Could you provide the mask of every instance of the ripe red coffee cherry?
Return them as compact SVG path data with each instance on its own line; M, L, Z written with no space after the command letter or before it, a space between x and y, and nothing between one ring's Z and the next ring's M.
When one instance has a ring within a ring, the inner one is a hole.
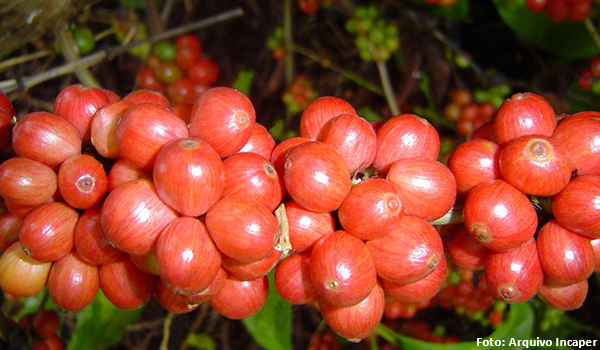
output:
M434 297L442 288L446 279L447 263L445 256L443 256L439 264L432 273L418 281L406 284L401 284L392 282L382 279L380 281L384 291L390 296L396 299L413 303L424 302Z
M50 199L55 193L57 189L57 177L54 171L43 163L28 158L16 157L5 161L0 166L0 194L5 200L9 200L18 205L27 206L36 206Z
M547 278L547 282L551 281L552 284L565 285L575 284L587 279L594 272L595 262L593 248L588 238L579 235L566 229L555 220L551 220L540 229L536 240L538 253L542 268Z
M335 221L333 216L330 212L320 213L311 211L303 207L292 200L285 203L285 207L288 223L290 244L295 251L300 252L311 249L316 242L323 236L327 234L335 231Z
M565 286L555 285L548 283L544 283L539 291L538 296L546 303L556 309L567 311L578 309L583 305L588 293L588 281L586 280L581 281L581 282Z
M119 158L119 151L116 136L116 130L124 112L132 106L132 104L126 101L118 101L107 105L98 110L94 115L91 121L90 129L91 137L91 143L99 154L106 158Z
M116 306L122 309L129 310L134 310L139 308L146 304L153 296L155 288L155 276L144 272L138 269L127 256L122 256L114 262L100 266L99 269L99 275L100 287L107 298Z
M121 100L120 96L114 92L110 90L101 88L99 89L106 95L109 100L109 103L113 103L117 101Z
M254 200L263 205L271 211L274 211L281 202L283 195L283 180L279 176L271 163L260 155L253 153L237 153L223 160L225 184L222 197L246 198Z
M399 159L404 158L422 157L425 158L436 159L440 148L440 140L439 135L435 129L428 121L413 114L400 114L388 120L381 126L377 132L378 143L376 156L373 165L380 174L386 175L392 164Z
M148 103L152 104L156 104L166 108L170 108L170 103L168 99L161 93L154 91L146 89L142 89L133 91L124 97L122 100L130 103L133 105L144 104Z
M219 75L219 68L217 64L212 61L207 59L203 59L195 63L188 71L188 75L196 84L201 85L209 85L215 82Z
M405 209L404 198L398 187L391 182L387 180L379 178L370 178L353 186L351 190L338 210L338 217L342 226L348 233L352 234L361 239L366 240L377 238L384 234L391 224L403 217Z
M7 112L10 116L12 118L15 114L15 112L9 97L3 92L0 92L0 109L2 109Z
M90 143L90 123L96 111L109 104L110 100L103 91L97 88L79 84L75 84L69 86L62 90L56 98L54 105L54 113L62 117L74 126L79 133L81 139L86 143Z
M120 250L111 245L108 239L101 228L101 206L99 205L85 211L80 217L75 228L74 237L74 244L78 254L84 260L93 265L103 265L114 261L123 254Z
M355 109L347 102L345 100L330 96L325 96L316 99L309 103L303 112L300 121L300 132L301 136L314 140L322 140L322 128L332 119L343 114L357 114Z
M62 163L58 173L58 187L63 198L66 202L75 208L80 209L88 209L101 203L104 198L107 191L107 176L103 166L94 157L85 154L83 155L77 155L69 158Z
M484 139L472 139L457 146L448 159L448 168L452 171L457 183L457 189L459 193L467 193L476 185L484 181L497 179L501 178L499 165L500 147L495 142Z
M223 255L222 266L228 273L237 277L243 280L251 280L263 277L269 273L275 266L278 262L281 256L281 251L277 250L273 250L271 254L260 260L251 262L241 261L235 259L225 255Z
M495 297L506 303L513 304L527 301L533 297L540 289L544 279L544 275L539 260L535 241L532 237L529 241L519 247L508 252L500 252L490 251L486 258L484 273L488 288Z
M496 140L494 132L494 126L493 121L488 121L482 125L475 131L471 137L471 140L476 139L484 139L496 142Z
M200 303L208 301L214 297L220 290L223 286L227 278L227 272L221 268L218 272L216 276L211 283L206 289L199 293L193 296L189 296L190 302L195 303Z
M36 295L43 290L46 285L49 272L52 264L49 262L40 262L26 255L19 242L14 242L0 257L0 288L6 293L17 296L28 297Z
M285 300L292 304L300 305L313 303L317 302L317 295L310 277L309 262L310 264L310 252L303 252L287 257L278 264L274 274L274 285L279 295Z
M594 252L595 268L595 272L599 272L600 270L600 239L591 239L590 242L593 248Z
M39 161L56 170L64 160L70 157L81 153L82 144L80 135L75 127L65 120L57 115L45 112L34 112L25 116L14 125L12 137L12 145L17 155Z
M234 276L228 276L224 284L217 294L210 300L210 304L217 312L226 317L232 319L243 319L251 316L258 312L263 306L267 298L269 290L269 284L266 276L261 278L249 281L243 281Z
M254 107L249 98L242 93L232 88L222 87L207 90L198 100L194 106L189 128L190 136L200 138L212 146L222 158L232 155L239 151L249 140L254 128L256 117Z
M285 140L276 145L272 152L270 159L271 162L274 166L279 175L283 178L284 174L284 164L286 159L290 152L294 149L299 145L303 143L311 142L311 139L303 137L294 137Z
M591 111L587 111L574 114L562 120L557 126L552 137L555 140L566 148L569 154L578 175L600 175L600 149L597 145L597 136L600 132L600 113Z
M116 137L120 155L133 164L144 170L152 170L157 155L161 148L170 141L188 137L188 132L187 125L176 115L167 108L155 104L147 103L132 106L124 113L120 123L117 128L116 133Z
M205 224L210 234L220 251L235 259L243 261L256 261L264 258L271 254L274 248L275 237L279 229L275 216L266 208L253 200L240 198L222 198L206 213Z
M38 335L43 338L48 338L57 331L59 324L59 319L56 311L52 310L41 310L34 315L31 321L31 326Z
M363 118L353 114L342 114L329 121L322 129L322 141L331 145L341 154L345 161L348 169L352 173L365 169L370 166L374 159L377 147L377 136L371 124Z
M348 170L342 156L329 145L322 142L310 142L298 146L289 153L284 165L284 179L286 188L292 199L302 206L310 210L318 212L328 212L337 209L342 203L351 189L351 182Z
M453 174L447 167L435 160L424 158L406 158L398 160L392 164L386 177L386 179L396 185L403 197L404 214L419 217L427 221L433 221L445 215L452 207L454 203L456 195L456 181Z
M10 212L6 212L0 216L0 252L4 252L7 248L15 242L19 240L19 235L20 229L22 225L22 219Z
M424 278L435 270L443 257L443 243L438 233L432 225L419 218L405 215L402 219L394 222L382 237L365 242L380 277L396 283L412 283Z
M275 142L273 138L270 134L265 127L260 124L256 123L254 126L253 131L250 138L246 144L242 148L238 153L248 152L255 153L259 155L268 160L271 160L271 155L275 146Z
M26 253L33 258L39 261L49 262L57 260L72 250L73 246L73 242L74 232L79 216L78 212L73 208L64 202L51 202L39 206L34 209L24 218L20 233L20 241L23 248Z
M161 280L176 293L184 295L191 295L199 293L208 287L216 275L221 265L221 255L214 244L205 227L197 218L183 217L175 220L168 225L161 234L156 245L155 252Z
M557 221L566 228L578 234L591 238L600 238L600 206L598 206L598 196L600 196L600 176L587 175L577 177L571 180L564 189L553 197L552 204L552 211Z
M218 201L222 194L224 186L224 166L217 152L205 142L199 139L185 138L170 141L161 149L156 158L153 175L154 182L157 191L162 200L177 211L186 216L199 216L203 214Z
M155 289L155 296L158 302L162 307L175 314L181 314L190 312L196 309L201 303L193 302L189 296L180 295L176 293L172 290L160 279L158 279Z
M455 265L468 270L482 270L484 267L486 255L488 250L472 235L468 231L462 224L458 224L445 240L446 244L446 251L452 259Z
M48 279L48 292L53 302L59 307L64 310L75 312L80 310L91 303L97 294L99 286L98 266L92 265L80 258L75 249L58 260L54 262L50 271Z
M556 126L556 119L554 111L549 102L543 96L528 92L515 94L508 99L504 101L497 111L494 120L494 131L497 142L501 145L506 142L519 136L536 134L548 136L551 136Z
M520 191L503 180L494 180L484 182L474 187L468 194L464 204L463 211L466 229L486 248L496 251L507 251L519 247L533 237L537 227L537 214L526 196Z
M540 135L524 135L506 142L500 154L499 164L503 179L524 193L540 196L552 196L564 188L570 180L573 167L567 150L561 144L549 137Z
M129 254L136 255L143 255L153 250L159 235L168 224L177 218L178 214L160 199L151 181L144 179L140 179L123 184L112 191L105 200L101 214L101 226L107 237L117 248Z
M155 252L152 251L144 255L129 255L131 261L136 267L142 271L153 275L158 276L160 272L159 269L157 260Z
M170 110L178 116L185 122L189 124L191 118L191 114L193 109L193 104L191 103L181 103L174 106L170 107Z
M339 306L349 306L354 305L363 300L370 294L376 283L377 277L375 266L367 248L361 240L343 231L336 231L321 238L312 249L309 266L310 278L317 293L322 299Z
M375 329L380 322L385 308L385 296L383 290L377 283L368 296L357 304L345 307L333 304L322 298L319 303L321 313L328 326L338 334L343 337L352 342L357 342L369 336Z
M113 165L108 175L107 180L107 188L108 192L112 192L113 189L124 183L135 180L144 178L152 181L152 173L148 171L142 169L134 165L122 158L119 158Z

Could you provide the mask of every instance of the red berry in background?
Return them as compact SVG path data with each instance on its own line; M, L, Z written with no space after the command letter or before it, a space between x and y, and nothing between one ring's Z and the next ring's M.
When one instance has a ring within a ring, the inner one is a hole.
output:
M381 126L377 132L378 143L376 156L373 164L380 174L386 175L393 163L399 159L406 158L421 157L425 158L436 159L440 148L440 140L439 135L433 126L426 120L415 115L409 114L401 114L390 119Z
M63 89L56 98L54 105L54 113L65 119L75 127L84 143L90 143L90 124L95 112L111 102L104 92L100 89L80 84L75 84Z
M559 23L563 22L568 19L569 13L569 7L564 0L552 0L547 2L546 9L546 14L550 21L555 23Z
M573 167L568 151L557 141L547 136L537 135L526 135L508 141L503 147L499 159L499 165L502 176L506 181L524 193L539 196L552 196L564 188L570 180Z
M55 193L57 189L57 177L52 169L40 162L26 158L16 157L5 161L0 166L0 194L5 200L9 200L19 205L28 206L36 206L50 199Z
M99 154L106 158L119 158L119 151L116 136L116 130L124 112L133 105L126 101L116 101L118 102L111 103L103 107L97 111L92 119L90 127L91 137L91 143Z
M218 201L222 194L224 186L224 166L217 152L205 142L199 139L189 138L183 138L170 141L162 147L156 158L154 166L153 177L157 193L164 202L185 216L199 216L203 214Z
M577 81L580 88L587 91L590 91L591 89L592 84L594 80L594 76L592 76L592 74L589 69L584 69L580 74Z
M98 266L89 264L85 261L73 250L60 259L54 262L50 271L48 279L48 292L53 302L62 309L73 312L79 311L92 302L97 294L99 287L99 283Z
M465 225L468 230L484 247L496 251L508 251L516 248L529 241L535 233L537 225L537 214L527 197L520 191L503 180L494 180L484 182L474 187L468 194L464 204L463 211Z
M274 275L274 285L279 295L289 303L299 305L313 303L317 301L317 295L310 277L310 273L309 266L311 253L307 251L295 254L284 259L277 266Z
M136 105L146 103L151 103L160 105L166 108L170 108L170 103L166 97L162 93L154 91L147 89L142 89L133 91L124 97L123 100L132 104L132 105Z
M581 281L581 282L565 286L550 284L552 283L544 283L539 291L538 296L547 304L554 308L567 311L578 309L583 305L588 293L588 281L586 280Z
M205 224L212 238L221 252L235 259L243 261L256 261L264 258L271 254L274 248L275 237L279 230L278 223L275 217L267 208L253 200L244 198L222 198L208 211L205 217Z
M377 238L384 234L393 222L402 218L405 212L405 203L404 198L399 188L393 182L380 178L370 178L354 185L338 210L338 217L341 224L345 231L361 239L366 240Z
M108 180L107 188L108 192L112 192L112 190L120 185L125 183L131 181L143 178L147 179L152 180L152 172L144 170L130 163L123 158L119 158L113 165L108 175L107 182Z
M342 203L351 189L351 182L348 170L342 156L331 146L325 143L316 141L299 145L290 152L284 163L284 180L286 188L292 199L302 206L310 210L318 212L328 212L337 209Z
M564 189L553 197L552 204L552 211L557 221L566 228L576 233L593 239L600 238L600 208L598 205L598 198L600 195L600 176L587 175L577 177L571 180Z
M269 284L266 276L261 278L249 281L243 281L234 276L229 275L226 280L223 286L215 296L210 301L210 305L220 314L230 319L243 319L251 316L258 312L263 306L267 298L269 290Z
M495 297L507 303L512 304L528 301L539 291L543 283L544 277L540 262L538 256L535 239L531 238L528 242L519 247L508 252L500 252L490 251L486 259L484 273L486 282L489 290Z
M136 79L136 83L138 87L142 89L146 89L162 93L165 91L165 86L162 81L158 78L150 68L144 67L137 72Z
M242 93L232 88L222 87L217 87L209 90L200 97L194 106L190 123L189 130L190 136L200 138L212 146L222 158L232 155L238 152L249 140L254 128L256 117L254 107L249 98Z
M445 215L452 207L455 201L457 184L454 176L450 170L441 163L435 160L427 158L404 158L398 160L392 164L387 174L386 179L396 185L403 197L403 202L405 215L410 215L418 217L428 221L433 221Z
M201 52L202 47L201 43L197 37L195 35L191 34L184 34L179 36L175 39L174 46L178 49L185 48L185 47L194 49Z
M46 285L49 272L52 264L48 262L40 262L26 255L19 242L15 242L0 255L0 287L5 293L17 296L26 297L34 296L43 290Z
M19 235L20 229L22 225L22 219L10 212L6 212L0 216L0 252L4 252L8 247L19 240Z
M543 97L533 93L526 92L516 94L505 100L499 108L494 119L494 129L496 140L501 145L506 142L519 136L537 134L551 136L556 126L556 117L553 109L549 102Z
M168 85L173 83L185 75L183 71L175 62L168 62L162 61L157 67L153 69L154 74L158 77L159 80Z
M161 200L152 182L147 179L139 179L124 184L114 189L104 201L101 214L101 226L107 237L117 248L129 254L136 255L144 255L153 250L159 235L165 227L180 215Z
M253 280L267 275L275 266L278 262L281 256L281 251L277 250L273 250L271 254L261 260L250 262L236 260L236 259L223 255L223 261L222 266L228 273L237 277L243 280Z
M101 205L94 207L86 210L80 217L75 228L74 237L74 244L78 254L84 260L93 265L103 265L115 261L118 257L122 255L122 252L110 244L108 239L101 228Z
M107 298L117 307L126 310L134 310L139 308L146 304L152 297L154 293L156 280L154 276L138 269L131 261L128 257L124 255L112 263L106 264L99 267L99 275L100 287Z
M13 124L12 115L4 109L0 108L0 149L6 147L10 143L11 139L11 131Z
M356 115L348 114L343 114L332 119L322 130L322 141L331 145L342 155L351 174L356 171L363 170L369 167L374 159L377 147L377 137L375 131L368 121Z
M302 143L311 142L311 139L303 137L293 137L283 141L276 145L272 152L270 159L271 162L274 166L279 175L282 177L284 176L284 164L290 152Z
M402 219L397 221L379 238L367 241L366 245L375 265L377 273L380 277L395 283L412 283L424 278L435 270L443 257L443 244L439 234L431 224L419 218L405 215Z
M31 321L31 325L33 329L40 337L45 338L49 337L57 331L59 324L59 318L57 313L53 310L41 310L33 316Z
M197 62L191 67L189 68L188 73L189 78L195 83L199 85L209 85L215 82L219 75L219 68L217 64L212 61L207 59L204 59Z
M526 0L526 5L528 9L534 12L540 12L544 10L548 2L548 0Z
M583 21L587 19L591 13L593 8L592 1L581 1L581 2L569 4L568 14L568 18L573 21Z
M202 52L199 46L194 46L190 45L188 46L184 46L177 48L175 59L177 65L184 70L189 70L197 63L201 60Z
M587 111L574 114L562 120L556 128L552 137L555 140L567 149L575 169L578 175L600 175L600 149L598 146L597 136L600 132L600 113L592 111Z
M456 180L457 186L458 193L467 193L478 184L482 182L501 178L499 165L500 147L493 141L482 139L473 139L460 144L456 147L448 159L448 167L452 172Z
M169 99L173 105L177 104L186 103L195 103L197 99L194 90L194 82L189 78L184 76L178 79L166 88L166 94Z
M82 144L80 135L75 127L65 120L54 114L43 112L34 112L25 116L14 125L12 137L12 145L16 154L22 157L26 157L43 163L56 170L64 160L74 155L81 153Z
M249 152L257 154L268 160L271 160L271 155L275 146L275 142L273 138L269 133L265 127L257 123L254 126L253 131L250 138L246 144L240 149L239 153Z
M69 158L62 163L58 173L58 187L63 198L68 204L77 209L88 209L101 203L104 198L107 191L107 176L102 164L93 157L89 155L77 155Z
M332 96L325 96L313 100L303 111L300 121L300 132L301 136L314 140L322 140L322 129L329 121L338 116L344 114L357 114L355 109L346 101Z
M318 213L308 210L292 200L285 203L285 208L288 222L289 238L293 249L297 252L301 252L312 249L313 245L323 236L327 234L335 231L335 221L333 215L329 212Z

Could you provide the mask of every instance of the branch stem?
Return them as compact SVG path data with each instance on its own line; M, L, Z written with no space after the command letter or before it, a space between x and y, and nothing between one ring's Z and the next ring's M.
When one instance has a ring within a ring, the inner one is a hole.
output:
M392 115L396 115L400 114L400 109L398 105L396 97L390 80L389 73L387 67L386 62L376 62L385 97L388 105L392 114Z
M600 50L600 36L597 31L590 17L589 17L585 19L584 24L594 42L599 50Z
M170 336L170 330L174 314L175 313L169 312L166 317L163 324L163 337L160 345L159 350L168 350L168 344Z

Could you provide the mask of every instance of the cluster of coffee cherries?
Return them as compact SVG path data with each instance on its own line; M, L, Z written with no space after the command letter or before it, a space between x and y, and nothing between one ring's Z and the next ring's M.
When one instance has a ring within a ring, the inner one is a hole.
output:
M284 33L282 27L276 27L271 36L267 40L266 47L272 52L273 56L276 60L282 60L286 53L284 46Z
M59 326L59 317L55 310L41 310L34 313L29 313L22 316L17 323L11 320L8 321L4 335L13 345L22 344L32 350L60 350L64 347L61 339L56 333Z
M298 74L295 78L289 88L283 93L282 98L288 113L295 114L303 111L308 105L312 101L318 97L318 92L314 89L313 84L306 75L302 75Z
M422 0L426 3L432 5L438 5L444 7L451 7L455 5L458 1L459 0Z
M366 6L357 6L353 17L347 20L345 27L349 34L356 35L355 44L359 52L360 57L365 61L386 62L400 47L400 42L398 38L399 30L398 26L381 18L380 12L377 4L373 4Z
M547 16L553 23L560 23L566 20L579 21L583 21L588 18L592 10L593 0L526 0L526 5L528 9L534 12L540 12L545 10Z
M446 118L456 124L458 133L466 137L470 137L477 129L487 122L491 120L497 108L490 102L476 103L470 90L464 89L455 89L450 91L449 96L450 101L444 108L443 113Z
M544 97L533 93L518 93L506 100L499 108L493 121L485 124L474 135L472 139L459 145L449 158L448 165L456 179L459 194L465 198L463 207L464 227L454 230L446 239L446 252L457 266L473 270L483 270L488 289L497 298L508 303L517 303L529 300L537 294L550 305L558 309L569 310L579 308L586 298L588 288L587 279L598 265L600 256L598 248L600 212L596 203L600 190L600 156L596 143L600 130L600 114L596 112L582 112L571 115L556 116L552 107Z
M219 75L219 67L215 62L203 56L202 46L196 35L186 34L177 38L174 43L166 41L158 43L154 46L152 52L147 59L145 66L138 71L136 78L136 83L139 88L151 90L164 94L173 105L185 103L192 104L215 82Z
M577 82L580 88L586 91L590 91L596 95L600 95L600 57L595 57L591 59L587 67L581 71L578 77Z

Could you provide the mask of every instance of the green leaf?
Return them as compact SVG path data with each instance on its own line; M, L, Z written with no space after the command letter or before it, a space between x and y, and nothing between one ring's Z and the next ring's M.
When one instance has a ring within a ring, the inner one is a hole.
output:
M250 90L253 80L255 73L253 70L244 70L239 72L236 78L232 84L232 87L243 93L248 96L250 94Z
M268 297L264 306L258 313L242 321L246 328L256 341L264 348L268 350L292 350L292 306L279 296L274 287L273 280L273 273L269 273L269 282L270 288Z
M76 328L69 343L68 350L103 350L120 343L129 325L136 321L142 313L143 308L131 311L123 310L115 306L99 291L93 302L78 313L76 320Z
M189 346L199 349L208 350L217 350L217 344L215 340L207 334L203 333L191 333L187 338L187 342Z
M559 24L555 24L548 19L545 12L537 13L530 11L525 5L525 0L493 0L497 8L499 15L509 28L519 36L534 46L569 60L597 56L600 52L583 23L568 20Z
M457 3L450 7L445 7L437 5L426 4L423 0L414 0L412 1L426 8L431 13L435 15L445 17L452 20L466 20L468 17L469 8L469 4L468 0L458 0Z

